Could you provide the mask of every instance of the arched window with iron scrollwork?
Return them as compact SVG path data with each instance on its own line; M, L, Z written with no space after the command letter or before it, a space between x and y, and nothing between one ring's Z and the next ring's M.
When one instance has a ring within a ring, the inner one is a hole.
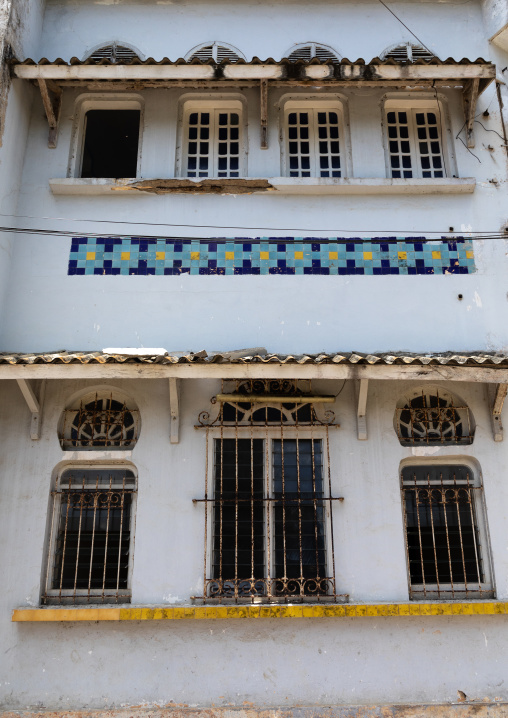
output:
M402 398L398 403L395 416L395 428L400 442L403 446L426 445L467 445L473 443L475 426L471 411L465 403L450 393L436 388L417 390L410 395Z
M322 406L335 403L335 395L315 395L309 382L278 380L249 380L222 383L222 391L211 400L216 412L201 412L198 427L206 429L207 459L205 477L205 496L195 502L203 502L206 514L205 529L205 576L203 596L195 597L204 601L268 603L338 600L346 600L336 589L333 543L332 505L338 498L332 496L329 442L329 429L337 426L333 412Z

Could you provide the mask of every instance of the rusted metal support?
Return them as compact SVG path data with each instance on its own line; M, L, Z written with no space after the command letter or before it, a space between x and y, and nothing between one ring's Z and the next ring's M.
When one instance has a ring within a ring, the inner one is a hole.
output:
M57 145L58 130L61 110L62 89L53 82L39 77L38 84L40 90L43 103L49 126L48 145L49 149L55 149Z
M479 92L479 87L480 81L477 77L468 81L463 90L463 98L466 123L466 143L468 148L474 148L475 144L474 131L474 126L475 114Z
M368 436L367 431L367 423L366 416L369 379L362 379L355 382L355 389L356 405L357 409L356 413L357 417L357 436L358 440L367 440Z
M18 379L17 382L31 413L30 438L37 441L40 437L42 418L42 408L44 401L46 379L42 380L39 393L39 398L37 398L32 388L26 379Z
M508 392L508 384L502 383L504 384L486 384L486 391L490 417L494 441L498 442L503 441L504 432L501 417L504 401Z
M499 107L500 112L500 116L503 134L504 142L504 148L508 156L508 139L506 127L503 114L504 104L502 99L501 88L502 83L496 80L496 90Z
M261 149L268 149L268 79L260 79L260 99L261 133Z
M170 378L169 381L170 409L171 418L170 433L170 443L175 444L179 443L179 434L180 414L179 410L180 398L180 380L175 378Z

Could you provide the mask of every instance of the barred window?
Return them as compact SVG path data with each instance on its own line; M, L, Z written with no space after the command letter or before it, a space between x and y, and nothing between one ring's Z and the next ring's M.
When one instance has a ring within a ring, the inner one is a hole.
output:
M394 178L444 178L447 174L443 149L440 109L436 104L433 108L388 107L386 114L387 141L390 176Z
M397 434L401 445L410 446L422 444L431 445L467 445L473 442L475 429L473 416L468 406L459 399L446 392L437 389L433 390L423 390L402 400L396 410L396 417L395 422Z
M62 449L69 450L131 449L136 443L139 436L140 426L139 412L133 402L113 393L102 392L87 395L64 411L59 433Z
M207 104L201 107L186 107L183 126L184 142L183 175L196 178L215 177L233 178L240 177L243 171L242 126L242 109L240 103L236 103L233 107L225 105L218 107Z
M483 598L492 596L485 517L483 509L483 488L479 478L470 467L463 465L430 465L404 466L401 475L401 484L405 522L407 557L411 599L450 598Z
M136 478L132 470L124 468L74 468L65 470L57 478L55 489L52 493L52 506L45 588L42 598L43 603L102 603L125 602L130 601L130 575L131 569L134 502L136 491Z
M302 103L286 102L284 110L285 156L285 175L292 177L344 177L344 144L341 107L336 104L330 106L321 105L313 106L312 102Z
M203 501L206 507L204 589L201 599L223 602L267 602L339 600L348 598L336 592L333 544L331 478L329 462L329 427L336 425L330 420L332 413L319 419L312 403L284 401L263 405L260 397L245 396L245 400L221 403L218 417L200 423L206 430L210 455L211 477L205 476L205 497L195 501Z

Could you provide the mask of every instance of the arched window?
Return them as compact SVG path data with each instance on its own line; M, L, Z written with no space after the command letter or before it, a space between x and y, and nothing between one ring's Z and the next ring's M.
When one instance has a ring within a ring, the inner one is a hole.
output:
M395 420L395 427L400 442L403 446L426 445L467 445L473 443L474 433L474 420L468 406L463 402L449 393L437 388L430 388L416 391L412 394L401 399L396 409Z
M140 59L138 54L133 48L114 42L112 43L94 50L86 59L91 60L98 63L102 60L108 60L113 63L126 63L131 61L134 59Z
M434 54L424 47L410 43L403 43L395 46L391 46L383 51L381 55L381 59L392 59L398 62L402 62L409 63L421 60L429 62L439 59Z
M115 391L99 390L92 393L88 393L72 403L63 413L60 425L59 436L62 448L68 450L124 450L131 449L136 443L139 436L140 425L139 412L134 402L125 396Z
M289 60L294 61L300 60L309 61L313 59L317 59L323 62L330 61L337 63L340 61L340 57L336 51L331 47L322 44L312 42L306 43L298 44L289 49L285 55Z
M241 59L245 59L244 55L235 47L226 43L216 41L212 43L205 43L197 46L189 52L185 59L188 60L198 59L204 62L211 60L218 63L227 60L230 62L236 62Z

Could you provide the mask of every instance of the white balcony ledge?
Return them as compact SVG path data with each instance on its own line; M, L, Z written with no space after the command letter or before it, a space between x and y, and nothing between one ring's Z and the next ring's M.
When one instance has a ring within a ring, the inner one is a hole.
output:
M274 193L289 195L345 195L458 194L473 193L476 185L476 178L402 179L380 178L300 178L277 177L273 178L239 178L235 179L211 178L201 179L181 178L159 179L113 179L109 178L91 179L72 178L50 179L49 184L54 195L106 195L113 196L129 192L138 192L160 194L219 194L226 195Z

